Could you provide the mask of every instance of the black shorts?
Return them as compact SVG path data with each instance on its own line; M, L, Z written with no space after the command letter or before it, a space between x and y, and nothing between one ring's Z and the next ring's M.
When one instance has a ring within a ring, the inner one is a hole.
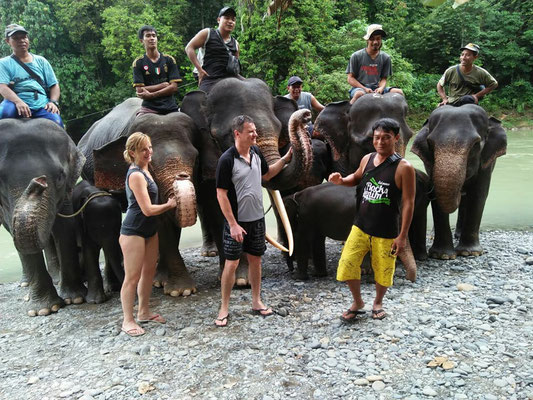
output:
M242 243L238 242L231 237L229 224L225 220L224 224L223 237L223 247L224 257L229 260L238 260L244 252L254 256L261 256L266 252L265 233L265 222L264 217L258 220L250 222L238 222L239 225L247 232Z

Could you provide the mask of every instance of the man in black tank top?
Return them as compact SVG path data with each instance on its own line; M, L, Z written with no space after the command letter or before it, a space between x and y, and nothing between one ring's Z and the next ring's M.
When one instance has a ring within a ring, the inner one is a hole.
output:
M396 257L406 246L409 227L413 216L415 193L415 171L411 164L395 153L395 146L399 139L399 125L395 120L384 118L377 121L372 128L373 134L373 142L376 152L364 156L358 169L353 173L343 178L339 173L330 174L329 181L338 185L353 186L359 184L357 193L358 211L351 232L343 249L337 272L337 280L347 282L353 297L353 303L341 317L344 322L354 322L359 314L364 314L363 309L365 305L361 297L360 287L361 271L361 263L367 252L371 250L371 261L376 283L376 296L373 303L372 312L372 319L383 319L386 315L382 305L384 296L388 288L392 286Z
M195 67L198 73L199 90L209 93L214 84L220 80L228 77L235 76L228 73L227 68L229 57L228 48L232 55L239 58L239 45L236 39L231 36L231 32L235 29L236 13L232 7L223 7L218 14L218 29L205 28L196 34L185 47L185 51L191 62ZM195 50L202 49L203 59L201 63L198 57Z

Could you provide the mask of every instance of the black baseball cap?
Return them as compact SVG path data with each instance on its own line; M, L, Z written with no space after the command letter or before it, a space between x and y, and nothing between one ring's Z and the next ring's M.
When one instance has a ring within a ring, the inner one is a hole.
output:
M227 15L231 15L236 16L236 12L234 8L227 6L221 9L218 14L218 17L221 17Z
M17 24L9 24L5 29L5 36L6 38L10 37L14 34L18 32L28 33L26 29L22 26Z

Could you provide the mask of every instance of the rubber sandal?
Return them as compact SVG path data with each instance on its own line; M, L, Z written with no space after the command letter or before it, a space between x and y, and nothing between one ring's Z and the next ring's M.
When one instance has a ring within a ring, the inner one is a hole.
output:
M145 332L135 332L140 328L132 328L128 330L121 328L121 331L127 334L128 336L133 337L141 336L145 334Z
M224 317L220 318L216 318L215 322L214 323L216 327L220 328L227 327L229 324L230 315L228 314ZM225 319L226 321L226 323L222 325L216 323L216 321L223 322Z
M259 315L263 317L266 317L274 314L274 311L269 308L255 309L251 308L253 309L251 310L253 315ZM269 311L270 310L269 314L265 312Z
M380 309L376 310L372 310L372 319L379 320L380 320L384 319L387 315L383 309ZM380 316L377 315L380 314L384 314Z
M345 322L350 324L356 321L360 320L359 316L365 315L366 313L365 311L360 309L358 310L354 310L348 309L346 312L346 316L342 315L340 317L341 321ZM346 317L352 315L354 316L350 318L346 318Z
M164 324L167 322L160 314L156 314L154 315L148 319L144 320L137 320L138 323L148 323L150 322Z

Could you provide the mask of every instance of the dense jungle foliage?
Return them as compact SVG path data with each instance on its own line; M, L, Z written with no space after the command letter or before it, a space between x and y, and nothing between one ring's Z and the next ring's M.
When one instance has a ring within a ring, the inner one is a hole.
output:
M87 123L104 115L95 113L112 107L134 93L131 83L131 64L144 51L136 35L138 28L145 23L156 26L159 34L159 49L175 57L183 77L179 97L196 88L191 65L184 52L184 45L203 27L215 27L218 10L224 5L233 5L238 13L235 35L240 43L244 77L259 77L268 83L275 94L285 94L287 78L295 73L305 80L304 90L310 90L323 104L349 98L345 71L350 55L366 45L362 38L369 23L381 23L389 35L382 48L393 58L393 75L389 84L403 88L412 112L427 115L440 101L435 88L439 77L448 66L458 63L460 46L472 41L480 45L481 52L476 64L485 67L499 82L499 88L482 102L489 111L510 110L522 112L533 105L533 0L471 0L454 9L450 0L437 7L424 7L421 0L281 0L277 4L290 4L287 9L280 8L272 15L266 15L271 0L0 0L0 20L2 27L10 23L18 23L30 30L31 52L45 56L53 66L61 86L61 111L68 124ZM2 41L0 56L10 55L10 48ZM90 117L79 118L88 114L95 114Z

